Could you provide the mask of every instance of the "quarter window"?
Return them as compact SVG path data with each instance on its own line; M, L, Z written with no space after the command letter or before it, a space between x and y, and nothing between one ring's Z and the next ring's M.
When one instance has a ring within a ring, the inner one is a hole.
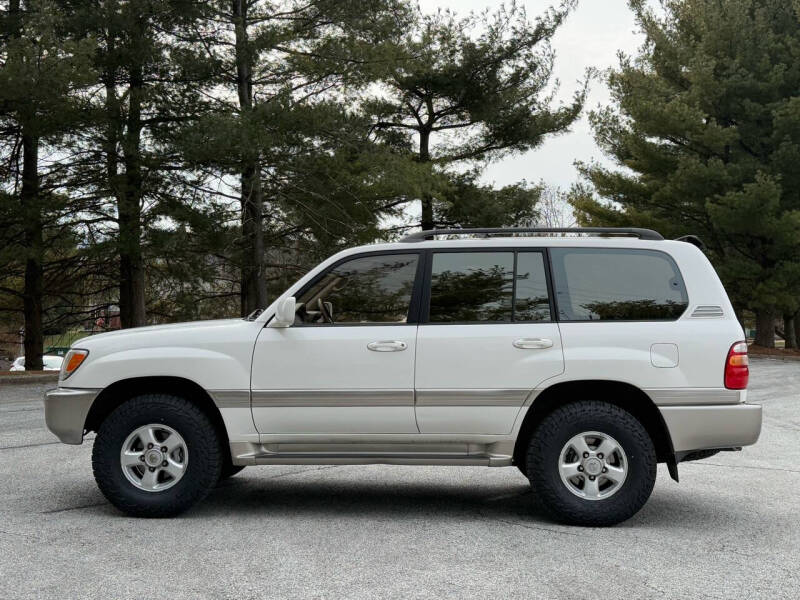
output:
M418 260L418 253L368 256L347 261L332 268L298 298L298 319L305 324L317 325L324 324L405 323L408 319Z
M514 321L551 321L549 300L543 253L539 252L518 252L517 257L514 315Z
M684 312L688 304L688 299L683 281L674 261L664 253L650 250L628 249L602 249L552 248L550 252L552 262L553 280L560 319L570 321L609 320L675 320Z

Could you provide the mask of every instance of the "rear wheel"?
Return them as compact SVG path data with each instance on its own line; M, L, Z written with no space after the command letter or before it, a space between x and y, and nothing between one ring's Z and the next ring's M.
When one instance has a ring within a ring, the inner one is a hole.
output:
M627 411L609 403L593 401L571 403L556 410L543 419L531 436L526 461L527 473L535 493L548 513L556 519L569 524L601 526L617 524L631 517L645 504L651 493L655 482L657 461L653 443L641 423Z
M94 443L92 458L94 475L100 490L113 505L129 515L145 517L167 517L181 513L203 498L219 479L223 463L220 441L216 430L209 418L199 407L183 398L165 394L148 394L133 398L115 409L101 425Z

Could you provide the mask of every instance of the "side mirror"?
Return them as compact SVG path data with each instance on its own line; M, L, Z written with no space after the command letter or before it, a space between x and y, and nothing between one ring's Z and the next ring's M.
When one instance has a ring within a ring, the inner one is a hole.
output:
M271 327L285 328L294 325L296 310L296 301L295 297L287 297L278 304L275 316L270 324Z

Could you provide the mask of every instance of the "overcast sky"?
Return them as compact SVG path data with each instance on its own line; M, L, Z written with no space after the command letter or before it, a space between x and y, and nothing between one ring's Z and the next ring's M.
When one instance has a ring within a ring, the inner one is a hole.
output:
M589 65L601 70L618 64L617 53L620 49L629 54L634 53L643 40L625 0L583 0L555 35L553 45L556 55L554 75L560 82L559 94L566 102L570 99ZM484 181L499 187L526 179L531 182L543 181L566 190L579 178L573 164L576 159L588 162L593 159L608 163L595 144L585 115L574 124L570 132L557 137L547 139L538 150L509 157L490 165L485 172ZM486 8L494 9L501 4L501 0L419 0L422 9L430 12L447 8L464 15L472 11L478 12ZM586 107L593 109L599 104L607 105L609 98L608 91L601 81L595 80L592 84ZM534 17L557 1L531 0L519 0L518 4L525 5L529 18Z

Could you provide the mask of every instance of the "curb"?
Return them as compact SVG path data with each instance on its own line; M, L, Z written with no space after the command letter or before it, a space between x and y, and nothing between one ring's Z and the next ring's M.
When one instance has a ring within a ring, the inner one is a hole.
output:
M0 385L15 384L38 383L50 383L48 382L57 383L59 375L57 372L53 374L39 375L0 375Z

